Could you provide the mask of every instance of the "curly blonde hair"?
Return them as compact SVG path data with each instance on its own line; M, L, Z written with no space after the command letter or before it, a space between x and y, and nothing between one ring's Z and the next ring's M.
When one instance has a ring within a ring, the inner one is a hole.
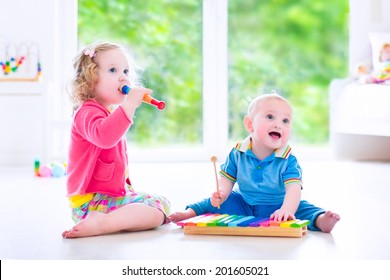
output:
M113 49L121 49L126 55L127 50L119 44L107 42L99 42L87 46L74 58L73 67L76 72L71 84L71 89L70 98L74 106L74 111L84 102L95 97L93 93L96 84L98 80L97 69L97 64L94 59L99 52L101 52ZM128 57L130 68L129 78L132 85L140 85L140 79L137 72L137 68L133 61Z

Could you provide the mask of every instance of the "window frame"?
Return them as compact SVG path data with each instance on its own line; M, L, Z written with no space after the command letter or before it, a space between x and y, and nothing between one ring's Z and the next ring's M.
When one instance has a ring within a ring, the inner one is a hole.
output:
M228 0L203 0L203 19L202 34L203 40L202 44L203 52L202 70L203 82L202 86L203 114L203 143L199 146L184 148L167 147L155 148L128 148L129 158L130 162L169 162L192 161L202 161L207 160L214 155L220 158L225 156L228 140L228 89L227 82L228 68L227 23L228 13ZM67 66L77 52L77 34L78 0L71 1L61 1L62 19L63 24L61 30L63 41L70 43L66 48L61 47L60 52L63 52L61 65ZM70 80L72 73L69 67L62 67L61 73L66 80ZM65 120L60 126L67 132L70 125L69 117L63 115ZM57 100L64 104L66 94L62 94ZM68 148L63 144L64 151Z

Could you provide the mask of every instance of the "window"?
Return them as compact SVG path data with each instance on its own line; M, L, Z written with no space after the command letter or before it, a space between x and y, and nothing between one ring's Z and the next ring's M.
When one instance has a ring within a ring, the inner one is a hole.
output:
M78 0L78 29L79 47L97 40L111 40L127 44L133 52L134 59L144 71L143 76L144 85L153 89L155 97L167 102L166 110L159 111L152 107L145 105L137 111L135 124L128 134L130 156L139 160L183 160L206 159L213 154L224 157L229 147L228 143L237 141L246 135L241 122L250 98L258 94L276 88L293 103L295 114L293 141L307 144L328 142L328 88L331 78L347 76L347 18L348 0L331 0L327 2L304 0L291 1L283 0L258 1L254 0L163 0L159 1L105 0L98 1Z
M144 86L152 89L154 98L166 101L166 106L164 110L160 111L151 106L144 105L137 109L135 121L127 136L130 149L145 148L151 149L166 148L184 148L188 146L199 147L203 144L203 135L202 56L202 1L190 0L137 1L121 0L103 0L99 1L79 0L78 23L78 35L80 47L98 40L106 40L118 42L128 46L136 63L142 70L142 81Z
M249 0L243 1L229 0L228 17L229 38L228 42L229 60L229 140L236 141L246 136L242 122L248 104L248 100L260 93L269 92L272 88L278 91L290 100L294 108L293 142L303 145L323 144L328 142L329 126L328 86L333 78L347 76L348 35L347 24L348 0L317 1L305 0L290 1L286 0L275 0L265 1Z
M104 0L100 1L78 0L78 28L79 47L97 40L111 40L129 45L132 50L135 61L144 69L143 78L144 85L154 90L155 97L166 101L167 107L161 112L149 106L143 106L137 110L135 124L128 133L129 155L140 160L172 160L205 159L212 154L219 154L227 139L226 104L226 69L226 50L226 17L226 1L171 0L155 1L148 0L142 1L119 0L111 1Z

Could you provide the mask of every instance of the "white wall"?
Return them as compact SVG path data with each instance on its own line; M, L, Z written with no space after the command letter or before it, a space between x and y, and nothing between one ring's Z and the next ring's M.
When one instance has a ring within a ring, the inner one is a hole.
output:
M0 143L0 165L33 165L34 158L47 159L49 148L48 135L51 122L59 112L51 109L57 96L62 95L63 78L67 72L66 60L70 61L65 50L71 50L75 48L76 34L72 35L67 33L64 24L65 20L72 24L74 17L69 18L76 5L76 1L70 0L36 0L32 1L26 0L0 0L1 13L0 20L0 38L5 38L11 42L19 43L29 41L35 42L39 47L43 74L41 82L0 82L0 128L1 132ZM66 13L69 17L64 17Z
M350 5L349 36L349 51L350 55L349 60L349 66L352 73L356 64L365 61L370 60L371 56L371 48L369 38L370 32L384 32L382 31L390 32L390 0L350 0Z

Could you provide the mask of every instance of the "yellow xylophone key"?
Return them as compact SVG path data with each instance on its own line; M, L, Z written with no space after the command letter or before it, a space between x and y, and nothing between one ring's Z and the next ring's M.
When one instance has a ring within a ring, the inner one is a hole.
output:
M296 220L290 220L288 221L287 221L280 223L280 227L283 228L290 228L290 225L296 222Z
M208 221L213 218L217 216L219 214L210 214L212 215L207 215L207 216L199 220L193 222L193 224L192 222L190 226L198 226L199 223L200 225L200 223ZM188 223L187 225L189 225Z

